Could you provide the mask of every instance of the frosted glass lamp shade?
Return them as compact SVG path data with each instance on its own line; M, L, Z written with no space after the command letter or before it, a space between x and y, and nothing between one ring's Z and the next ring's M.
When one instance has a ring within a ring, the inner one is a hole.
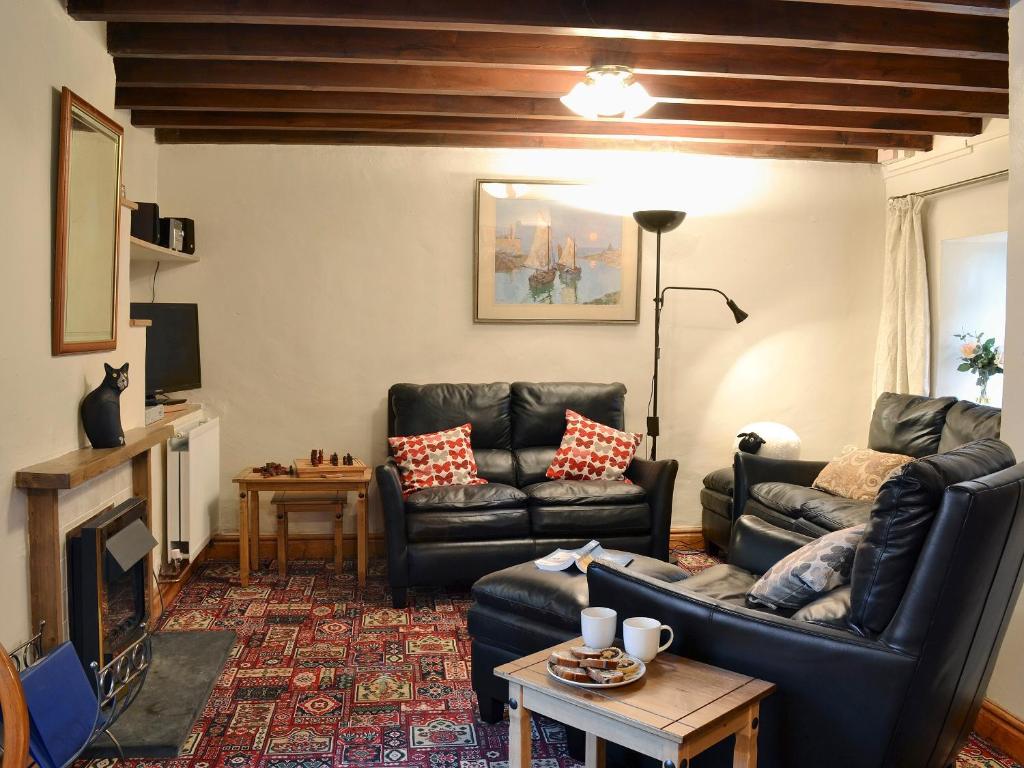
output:
M626 119L633 119L650 110L657 102L634 77L632 71L628 67L616 66L598 66L587 70L584 80L578 83L564 96L560 99L564 105L577 114L588 119L596 119L602 117L620 116Z
M754 433L765 441L755 452L757 456L768 458L795 460L799 458L801 449L801 440L794 430L782 424L774 422L754 422L746 425L737 431L737 435ZM738 436L734 443L735 450L740 450L739 445L741 440Z

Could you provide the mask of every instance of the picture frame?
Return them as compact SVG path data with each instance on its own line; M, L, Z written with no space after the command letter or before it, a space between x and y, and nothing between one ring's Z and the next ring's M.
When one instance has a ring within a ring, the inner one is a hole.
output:
M118 284L123 143L123 128L65 86L61 90L54 259L52 289L51 353L55 356L69 354L113 350L117 348Z
M474 323L515 323L636 324L639 320L639 299L641 280L641 230L631 216L609 210L598 188L579 182L536 180L478 179L476 183L474 249Z

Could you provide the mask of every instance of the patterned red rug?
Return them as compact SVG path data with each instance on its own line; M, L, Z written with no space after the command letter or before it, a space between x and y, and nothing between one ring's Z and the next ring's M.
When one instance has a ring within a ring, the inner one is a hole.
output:
M407 610L392 610L382 563L372 563L368 587L359 591L351 569L336 577L325 563L290 562L290 574L284 580L268 569L256 575L248 588L239 586L236 567L227 563L206 563L185 587L162 619L159 631L231 629L239 638L226 667L180 758L162 761L128 760L131 767L164 766L171 768L328 768L339 765L377 765L432 768L505 768L507 757L507 726L480 723L469 678L470 641L466 631L467 593L418 593ZM537 768L575 768L578 764L567 756L564 731L559 724L540 719L535 722L533 755ZM1021 768L973 738L957 763L962 768ZM715 562L702 553L680 553L683 567L695 571ZM110 765L111 760L93 760L93 768Z

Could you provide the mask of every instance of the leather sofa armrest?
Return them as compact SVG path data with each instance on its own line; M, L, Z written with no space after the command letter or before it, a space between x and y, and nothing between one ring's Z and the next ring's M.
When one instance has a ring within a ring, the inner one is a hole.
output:
M813 540L812 538L796 532L783 529L752 515L744 515L737 519L733 529L729 553L729 563L754 574L762 575L780 560Z
M634 458L626 472L626 477L645 490L651 513L651 529L652 547L651 556L668 561L669 553L669 541L675 480L679 466L676 460L666 460L652 461L640 458Z
M805 461L767 458L742 452L736 452L734 458L734 482L733 519L737 520L743 513L749 497L749 489L760 482L780 482L809 487L828 462L824 461Z
M847 630L795 620L722 602L686 590L686 580L670 584L596 561L587 570L590 604L612 608L622 617L650 616L674 628L674 641L669 651L688 658L776 684L776 691L761 703L760 750L779 764L787 763L783 756L794 753L792 734L844 745L843 765L893 765L886 738L865 738L865 734L890 734L899 720L918 664L916 656L898 651L877 640L860 637ZM811 752L822 756L829 748L819 743Z
M388 562L389 582L394 587L408 587L407 546L405 508L399 471L397 466L393 460L389 459L386 463L376 468L375 475L383 513Z

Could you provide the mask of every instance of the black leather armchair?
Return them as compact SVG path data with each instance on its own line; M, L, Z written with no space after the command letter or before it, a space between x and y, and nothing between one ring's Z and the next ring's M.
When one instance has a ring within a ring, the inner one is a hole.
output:
M778 691L762 704L758 763L769 768L880 768L884 767L945 768L952 765L977 716L1008 620L1024 580L1024 465L1014 465L1010 449L996 440L983 440L909 466L901 480L889 480L875 503L867 533L855 556L852 585L836 590L789 617L746 606L745 595L754 580L780 558L810 539L749 515L736 521L728 562L673 584L599 562L588 570L590 604L614 607L622 616L653 615L676 629L672 652L776 683ZM694 768L731 765L727 753L714 752L693 761Z
M471 443L481 476L489 481L487 485L429 488L403 497L398 469L392 460L376 468L375 475L383 508L390 583L395 607L406 605L408 587L468 585L483 575L548 554L557 547L577 547L596 537L607 547L667 559L674 483L678 462L634 459L626 473L633 485L603 481L548 481L544 475L563 437L567 407L614 428L624 429L625 387L621 384L560 383L395 384L388 393L388 428L390 436L421 434L472 423Z

